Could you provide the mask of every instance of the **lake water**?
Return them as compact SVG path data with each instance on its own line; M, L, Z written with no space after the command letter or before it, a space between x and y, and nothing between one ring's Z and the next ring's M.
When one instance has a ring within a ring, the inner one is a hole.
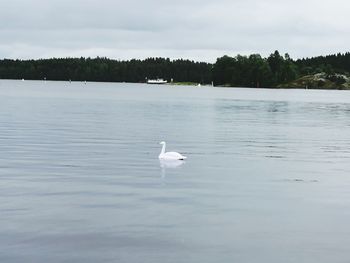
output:
M158 86L135 84L16 81L1 80L0 88L0 262L53 263L59 262L90 263L102 262L153 263L265 262L270 263L290 262L321 263L350 262L350 91L342 91L237 89ZM158 156L162 139L167 142L167 149L178 151L189 157L185 163L159 163Z

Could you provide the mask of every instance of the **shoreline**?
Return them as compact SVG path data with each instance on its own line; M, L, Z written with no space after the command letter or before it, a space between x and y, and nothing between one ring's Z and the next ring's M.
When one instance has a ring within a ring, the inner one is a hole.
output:
M332 91L346 91L350 90L350 89L346 88L318 88L312 87L308 88L302 87L263 87L247 87L231 86L221 85L213 86L210 84L203 84L192 82L179 82L160 84L149 84L145 82L116 82L96 81L92 81L70 80L52 80L30 79L0 79L0 81L9 81L28 82L26 81L35 82L43 82L41 83L50 82L73 83L81 83L85 85L89 83L97 83L120 84L141 84L149 86L168 86L166 87L172 86L176 87L177 86L187 87L202 88L209 88L232 89L255 89L260 90L258 89L265 90L322 90L327 91L325 90Z

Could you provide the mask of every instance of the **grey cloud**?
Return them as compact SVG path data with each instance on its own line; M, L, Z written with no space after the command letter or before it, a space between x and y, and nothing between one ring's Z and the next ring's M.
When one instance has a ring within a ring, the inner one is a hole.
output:
M214 61L217 56L255 53L267 55L276 49L289 53L294 57L298 57L348 51L347 44L350 40L348 11L350 4L343 0L324 1L306 0L302 1L252 0L220 0L216 1L202 0L180 0L176 1L164 0L127 1L113 0L53 0L49 1L39 0L19 0L5 1L1 0L0 19L0 57L31 58L78 56L104 56L123 59L161 56L174 58L183 57L197 60Z

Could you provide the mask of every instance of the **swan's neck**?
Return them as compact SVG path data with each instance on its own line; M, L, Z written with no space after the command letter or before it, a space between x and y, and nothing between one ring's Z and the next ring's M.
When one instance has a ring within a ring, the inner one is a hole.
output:
M165 152L166 144L164 143L162 147L162 149L160 155L163 155Z

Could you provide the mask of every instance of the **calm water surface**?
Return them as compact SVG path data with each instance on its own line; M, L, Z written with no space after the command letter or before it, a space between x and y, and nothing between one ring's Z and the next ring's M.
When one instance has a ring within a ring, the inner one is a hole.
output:
M1 80L0 88L0 262L53 263L59 262L90 263L100 262L155 263L264 262L269 263L292 262L319 263L350 262L350 92L342 91L229 89L158 86L135 84L47 82ZM162 140L167 141L169 150L176 150L188 156L186 163L160 163L157 158Z

